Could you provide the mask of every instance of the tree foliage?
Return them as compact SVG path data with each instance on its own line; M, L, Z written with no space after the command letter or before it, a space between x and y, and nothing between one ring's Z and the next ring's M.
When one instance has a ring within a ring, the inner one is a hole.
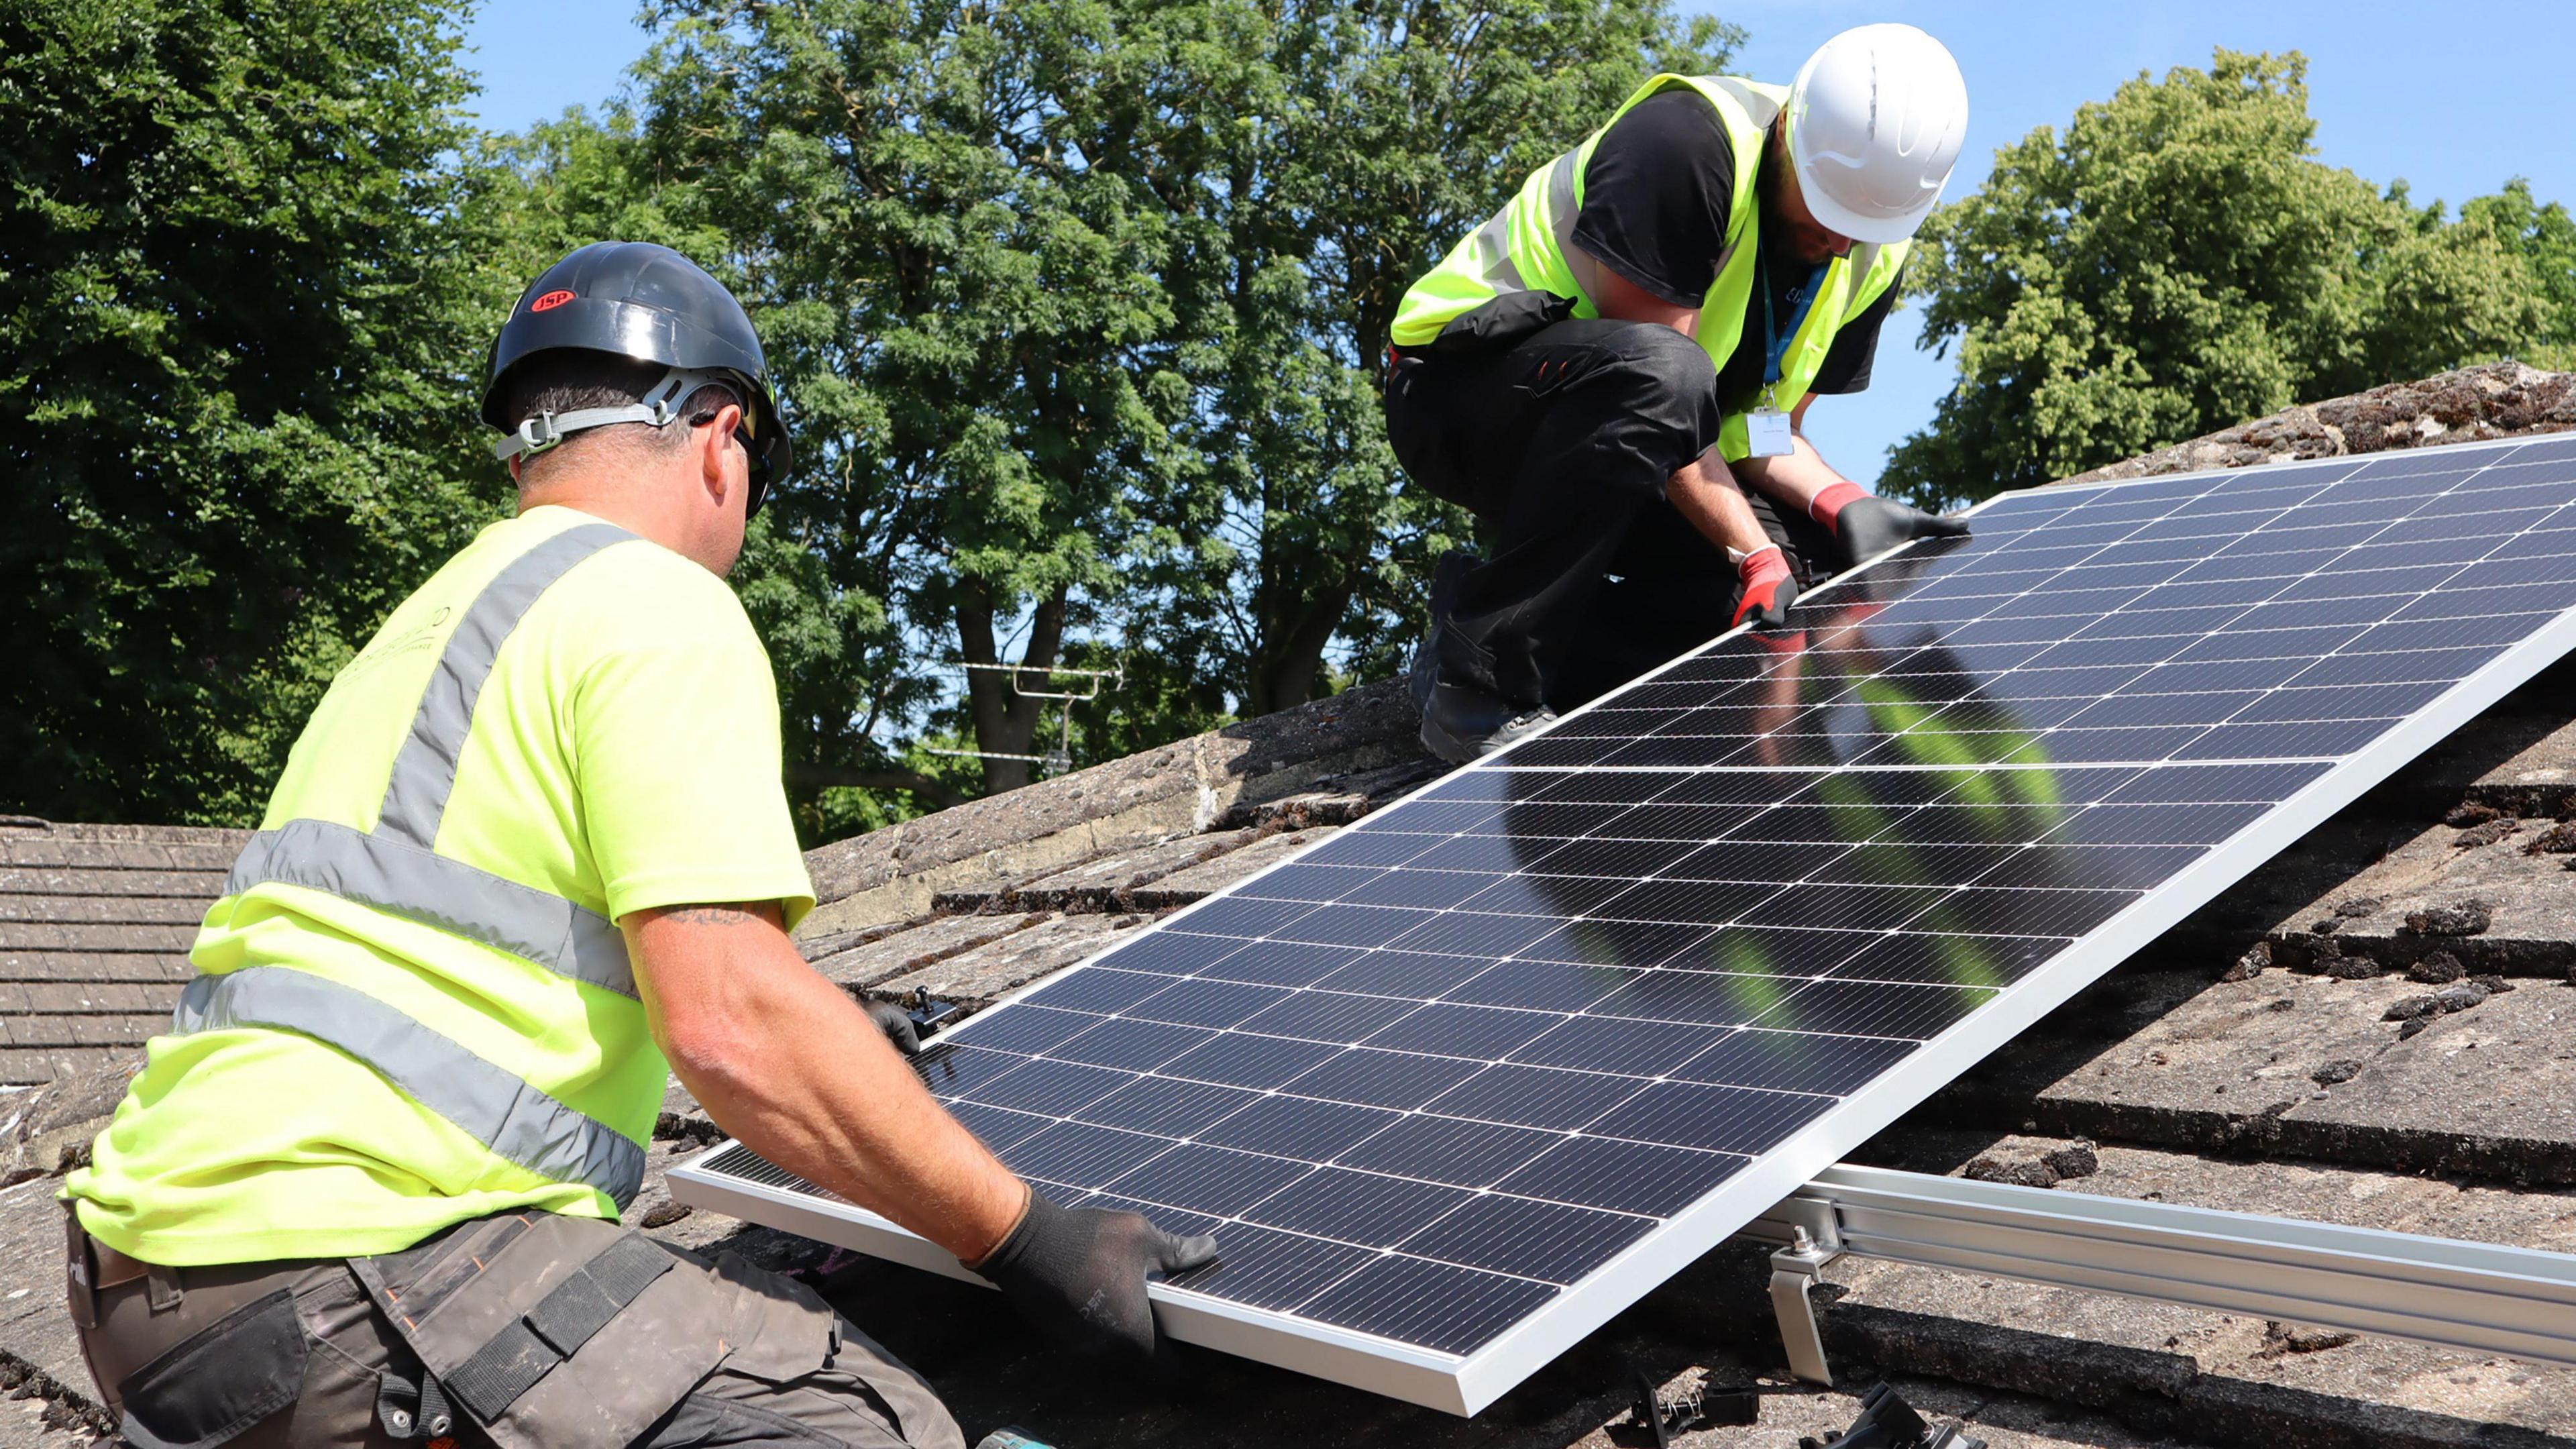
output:
M1386 446L1377 402L1388 326L1405 286L1653 69L1722 70L1741 34L1650 0L1075 0L1040 7L983 0L656 0L654 45L622 101L498 138L463 124L453 0L253 8L232 0L28 0L0 17L0 121L18 141L0 161L0 389L24 420L6 444L20 483L0 505L0 598L18 622L0 705L0 804L66 817L248 821L318 691L388 606L509 501L472 412L491 333L524 279L573 246L608 236L664 242L703 262L751 305L799 431L800 470L756 525L735 580L778 668L800 825L819 839L1027 780L1056 739L1055 665L1120 671L1121 686L1072 710L1076 760L1107 758L1396 670L1420 629L1428 563L1470 530L1458 511L1407 487ZM2503 352L2576 362L2576 221L2517 181L2450 214L2317 161L2299 58L2218 54L2211 68L2140 79L2000 153L1988 185L1936 215L1909 278L1961 384L1891 464L1893 482L1942 501L2056 477L2288 404Z
M2463 224L2491 231L2501 246L2522 261L2531 288L2543 303L2549 319L2537 339L2520 354L2524 361L2555 370L2576 370L2576 221L2562 202L2538 203L2526 179L2514 178L2500 193L2466 202L2461 209Z
M447 7L429 0L352 0L327 7L212 4L192 0L21 0L0 17L0 307L0 395L14 421L0 449L13 483L0 498L0 610L11 620L10 668L0 672L0 802L57 817L238 822L253 818L310 703L387 607L503 504L500 491L470 487L475 372L498 306L454 158L475 143L453 108L468 92Z
M1445 5L1106 0L1037 7L930 0L824 0L798 7L676 0L654 13L664 37L644 65L625 170L570 168L562 141L538 169L552 186L651 187L654 217L708 230L697 256L746 289L795 409L805 467L778 505L775 538L795 551L798 587L821 586L838 651L806 650L792 754L808 782L912 783L914 795L1025 782L1028 762L989 757L973 780L918 748L939 737L998 756L1044 753L1057 707L1022 692L1066 687L1037 668L1080 659L1125 671L1124 686L1080 713L1085 755L1292 704L1330 686L1330 646L1367 673L1389 672L1416 609L1421 558L1464 530L1452 509L1406 493L1384 442L1376 397L1386 329L1403 289L1542 160L1580 136L1656 65L1715 69L1734 36L1713 22L1678 23L1661 0L1508 0L1463 13Z
M1022 659L1048 665L1118 590L1118 563L1135 529L1134 499L1161 491L1179 461L1172 434L1188 395L1172 368L1172 314L1158 274L1165 246L1159 216L1135 206L1126 182L1068 146L1055 94L1087 81L1109 39L1086 7L952 6L833 0L802 7L686 3L662 11L665 36L642 68L637 162L673 213L702 219L724 238L720 269L743 286L794 408L803 463L777 505L773 534L805 555L797 578L838 602L842 650L815 677L831 681L800 715L808 765L879 776L892 767L877 726L916 723L958 678L925 665L1000 662L1018 631ZM964 698L974 738L995 753L1028 754L1043 710L999 672L971 672ZM993 760L981 783L1003 789L1029 778L1025 763Z
M1156 513L1174 547L1138 626L1157 640L1190 640L1188 668L1225 679L1247 714L1288 707L1332 686L1328 654L1338 642L1346 671L1382 677L1419 632L1427 563L1468 529L1458 511L1407 488L1384 440L1378 400L1389 326L1405 289L1507 198L1527 173L1582 137L1652 70L1722 70L1741 33L1704 17L1684 24L1653 0L1509 0L1465 9L1428 0L1389 4L1129 4L1119 25L1159 84L1071 95L1067 119L1098 134L1134 136L1103 153L1169 212L1175 253L1168 275L1196 399L1191 428L1199 464Z
M2110 101L2082 106L2062 136L2046 126L1998 152L1990 180L1975 194L1941 209L1923 231L1907 287L1926 301L1926 342L1957 350L1959 381L1929 428L1893 451L1887 482L1928 501L1954 502L2069 475L2291 405L2487 358L2547 340L2553 318L2523 259L2562 242L2563 211L2553 222L2511 194L2474 206L2462 222L2316 160L2301 57L2220 52L2207 71L2183 68L2123 84Z
M1076 711L1076 753L1100 758L1392 670L1418 624L1425 561L1466 531L1456 510L1407 491L1384 443L1376 399L1386 328L1402 289L1537 164L1582 135L1649 69L1722 66L1736 32L1671 16L1668 0L1501 0L1464 11L1428 0L1082 0L1045 8L963 0L666 0L646 14L659 38L622 103L493 138L460 122L454 0L249 9L227 0L38 0L0 20L0 117L14 125L0 289L12 355L0 385L22 404L6 572L24 626L0 716L0 799L61 816L247 820L313 698L384 609L508 500L471 415L490 332L523 279L571 247L609 235L668 243L706 264L751 304L800 430L800 472L756 527L736 581L777 663L803 825L819 837L1030 778L1028 763L936 753L1043 754L1054 743L1053 664L1122 670L1123 686Z

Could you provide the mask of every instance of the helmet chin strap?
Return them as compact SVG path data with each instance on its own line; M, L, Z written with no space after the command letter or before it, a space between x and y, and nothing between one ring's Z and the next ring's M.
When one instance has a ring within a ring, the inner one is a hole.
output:
M730 372L673 368L652 387L642 402L617 407L584 409L558 414L547 410L523 420L515 431L493 446L496 462L535 456L556 447L576 432L614 424L643 423L659 429L681 419L681 405L702 386L717 385L739 393L745 388Z

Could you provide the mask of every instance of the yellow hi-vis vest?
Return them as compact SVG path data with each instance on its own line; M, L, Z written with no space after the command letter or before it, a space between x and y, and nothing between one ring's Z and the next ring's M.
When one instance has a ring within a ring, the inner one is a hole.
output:
M1633 106L1663 91L1689 87L1714 105L1733 148L1735 163L1727 233L1714 280L1700 306L1697 339L1721 369L1739 345L1763 346L1763 338L1745 336L1760 249L1757 179L1769 126L1788 99L1789 89L1732 78L1658 74L1647 81L1581 144L1533 172L1503 210L1460 242L1438 267L1415 283L1402 300L1390 334L1398 348L1427 347L1450 323L1507 293L1542 290L1573 301L1575 318L1600 317L1597 302L1582 291L1569 262L1572 232L1583 202L1585 171L1602 134ZM1823 365L1839 330L1878 299L1897 276L1911 243L1861 244L1828 266L1817 295L1784 355L1776 396L1782 409L1796 406ZM1750 456L1746 399L1730 398L1719 442L1721 455L1731 462Z
M440 982L425 972L368 970L357 980L263 964L201 974L191 981L174 1013L173 1036L248 1025L281 1029L339 1048L460 1130L459 1151L476 1147L472 1178L523 1173L592 1189L622 1208L640 1188L645 1156L626 1076L651 1085L656 1108L665 1067L648 1031L622 933L608 918L566 898L453 859L435 847L479 695L505 642L539 596L602 548L642 542L615 524L578 521L506 561L422 646L438 645L411 727L396 749L373 829L314 819L276 820L253 837L228 877L215 918L258 909L262 886L283 885L438 929L491 948L492 957L468 989L531 1024L552 1019L554 1028L515 1035L478 1032L474 1050L458 1041ZM359 777L388 767L352 753L332 765ZM632 1072L594 1075L600 1059L629 1061ZM582 1043L569 1052L558 1049L557 1036Z
M88 1168L65 1184L92 1233L148 1261L178 1265L393 1252L456 1220L516 1207L614 1219L637 1192L667 1079L615 916L640 901L783 899L792 924L811 897L777 780L775 707L756 634L723 581L680 556L577 510L544 506L490 526L400 606L334 683L295 748L262 827L238 859L191 952L198 971ZM725 755L692 780L632 778L638 768L700 748ZM706 698L671 695L697 681Z

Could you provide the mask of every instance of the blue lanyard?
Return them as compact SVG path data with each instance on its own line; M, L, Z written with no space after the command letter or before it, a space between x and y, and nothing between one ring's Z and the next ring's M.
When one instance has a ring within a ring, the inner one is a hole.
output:
M1782 378L1785 354L1798 333L1822 288L1822 282L1831 263L1816 266L1792 297L1794 309L1786 332L1775 330L1772 295L1766 276L1757 276L1756 283L1762 293L1766 338L1768 350L1763 381L1766 399Z

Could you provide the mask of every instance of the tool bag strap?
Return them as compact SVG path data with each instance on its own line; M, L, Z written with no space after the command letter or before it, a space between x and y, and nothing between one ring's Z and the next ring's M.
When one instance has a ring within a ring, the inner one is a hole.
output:
M415 1376L408 1376L392 1367L380 1371L376 1408L377 1420L387 1436L396 1440L447 1438L455 1425L453 1411L438 1379L414 1364Z
M632 1236L619 1239L546 1294L538 1303L477 1349L460 1368L444 1376L444 1388L480 1421L496 1418L559 1363L568 1358L675 1263L672 1257L649 1240Z

